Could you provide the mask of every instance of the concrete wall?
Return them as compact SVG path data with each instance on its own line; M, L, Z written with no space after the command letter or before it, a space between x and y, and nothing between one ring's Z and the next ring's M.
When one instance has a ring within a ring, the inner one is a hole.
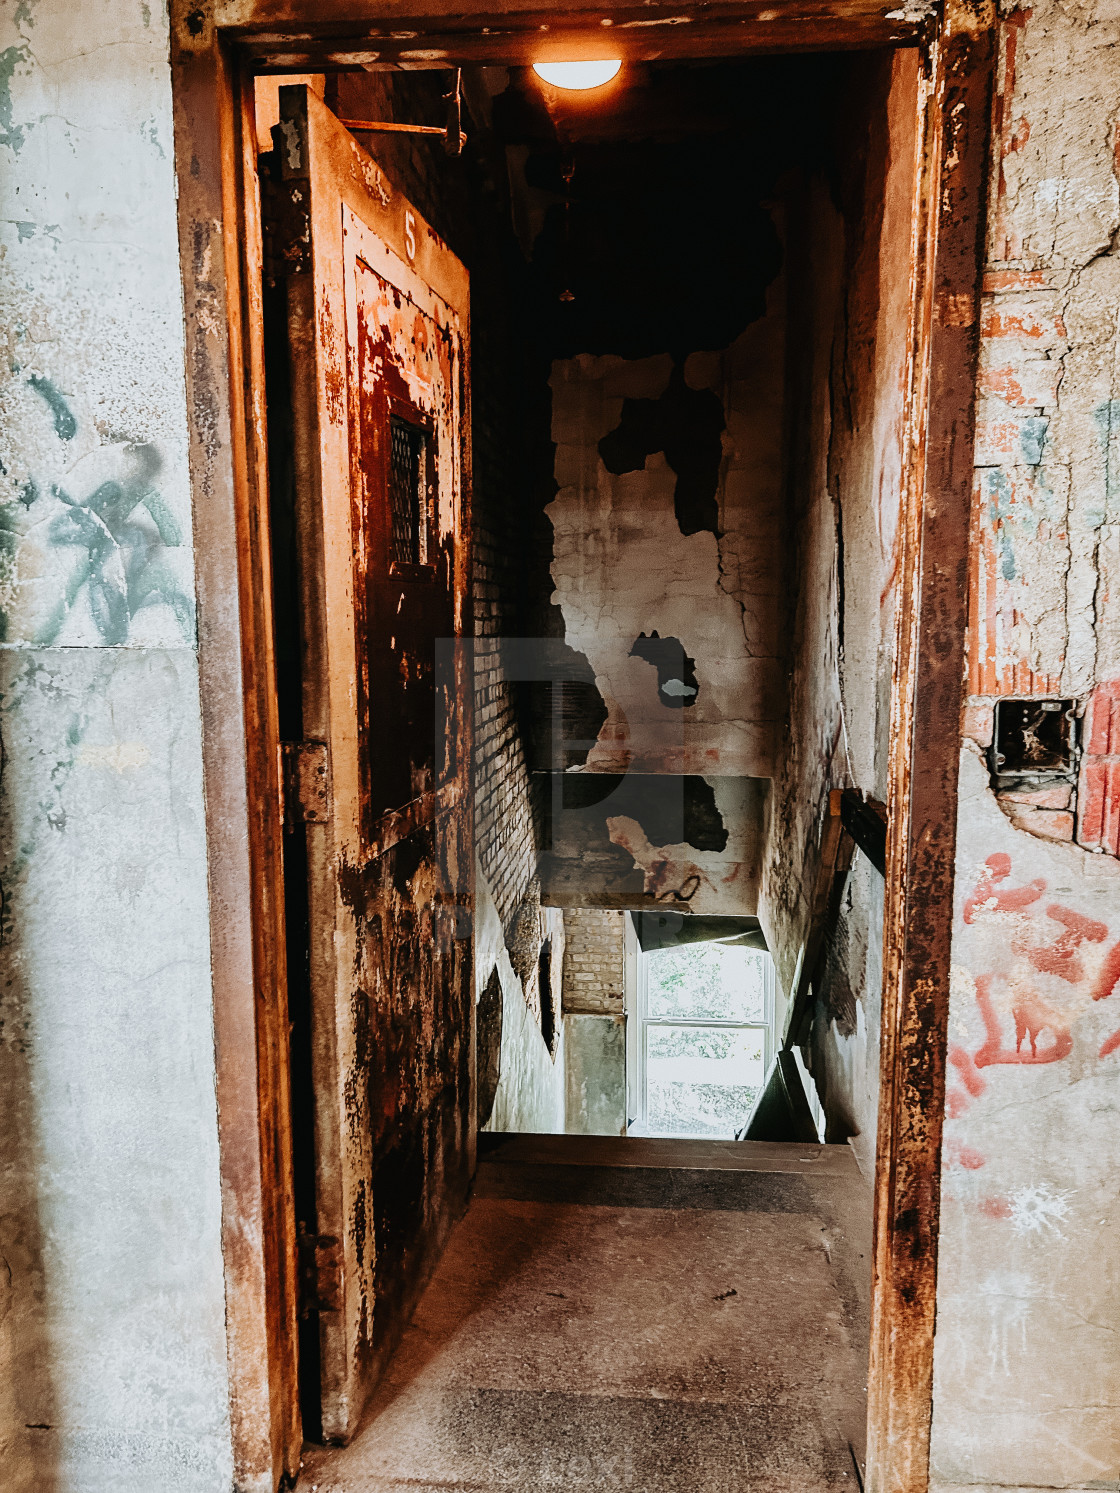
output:
M565 1131L570 1134L625 1135L627 1130L626 1053L626 1018L622 1015L564 1013L565 1048Z
M0 373L0 734L4 748L0 784L0 1092L0 1459L5 1487L19 1493L149 1493L154 1488L210 1493L231 1485L200 739L180 291L167 26L162 7L124 0L82 4L29 0L0 17L0 323L7 343Z
M1120 25L1112 8L1045 3L1008 15L1002 26L983 309L969 681L962 769L936 1343L932 1463L934 1488L1114 1488L1120 1475L1120 1209L1115 1178L1120 1139L1120 955L1120 886L1113 733L1120 661L1115 420L1120 392L1116 347L1120 302L1120 205L1115 148L1120 117ZM1034 804L995 795L986 758L996 698L1050 695L1073 699L1082 718L1078 783L1039 784Z

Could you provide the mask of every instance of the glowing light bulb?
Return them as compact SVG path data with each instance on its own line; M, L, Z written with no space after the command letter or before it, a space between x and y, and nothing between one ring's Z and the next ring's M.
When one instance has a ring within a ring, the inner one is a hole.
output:
M541 79L555 87L571 90L588 90L603 86L616 77L622 65L620 60L593 60L534 64L534 70Z

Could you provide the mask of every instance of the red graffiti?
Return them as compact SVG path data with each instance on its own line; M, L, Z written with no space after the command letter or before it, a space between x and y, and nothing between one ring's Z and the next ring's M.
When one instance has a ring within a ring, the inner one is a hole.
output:
M973 1148L953 1138L948 1138L945 1143L945 1156L950 1165L957 1164L968 1170L976 1170L982 1168L985 1164L985 1157Z
M1000 1022L992 1001L991 988L994 975L984 975L976 977L976 997L988 1038L975 1055L974 1062L977 1068L998 1064L1040 1064L1058 1061L1069 1055L1074 1044L1068 1024L1033 991L1026 991L1019 995L1012 1009L1016 1038L1014 1051L1005 1047ZM1049 1045L1040 1047L1039 1038L1047 1028L1052 1035ZM1029 1053L1022 1051L1024 1040L1029 1040Z
M977 1068L995 1064L1027 1064L1059 1061L1072 1051L1073 1041L1068 1023L1032 989L1025 989L1011 1009L1016 1035L1015 1050L1005 1047L998 1017L991 1000L992 975L977 977L977 998L988 1037L973 1059ZM1045 908L1046 917L1061 925L1063 931L1048 941L1039 941L1037 919L1026 920L1013 932L1011 942L1014 953L1025 958L1035 970L1077 986L1087 977L1080 951L1085 943L1101 943L1108 937L1108 925L1053 902ZM1045 879L1036 879L1026 886L1000 887L1011 873L1011 857L1004 852L989 856L963 911L964 922L973 923L979 913L1020 912L1038 902L1046 888ZM1095 1000L1107 998L1120 981L1120 942L1106 954L1091 994ZM1103 1058L1120 1048L1120 1030L1104 1041L1099 1054ZM1041 1045L1038 1039L1046 1029L1051 1033L1050 1043Z
M979 1204L980 1211L988 1217L1001 1220L1010 1218L1012 1214L1012 1207L1009 1199L997 1197L988 1197L981 1200Z
M959 1090L953 1089L946 1092L946 1111L950 1118L961 1118L969 1106L969 1098Z
M1120 941L1106 954L1092 992L1093 1001L1099 1001L1110 996L1120 978Z
M979 1097L985 1091L986 1085L984 1080L977 1071L971 1055L959 1045L955 1044L949 1047L949 1060L957 1069L966 1089L973 1098Z
M1120 981L1120 941L1110 949L1103 962L1092 992L1092 999L1096 1001L1108 998L1113 992ZM1104 1059L1120 1047L1120 1028L1103 1041L1098 1055Z
M1053 975L1074 984L1082 982L1085 971L1076 951L1084 941L1101 942L1108 936L1108 926L1057 904L1052 904L1046 908L1046 916L1064 925L1066 930L1048 945L1036 945L1025 948L1029 961L1041 972Z
M1011 859L1007 853L999 852L988 856L976 887L966 902L963 911L964 922L971 925L978 910L1000 912L1019 911L1037 901L1046 889L1046 880L1037 878L1027 886L1000 889L996 886L1010 875Z

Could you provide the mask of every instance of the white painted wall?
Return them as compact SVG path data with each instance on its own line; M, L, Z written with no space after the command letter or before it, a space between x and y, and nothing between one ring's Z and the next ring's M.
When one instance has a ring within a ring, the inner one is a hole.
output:
M560 1022L556 1054L551 1055L542 1037L539 1020L526 1001L521 982L512 966L494 900L484 874L476 864L474 931L476 1003L494 970L498 970L503 997L500 1075L493 1109L485 1130L495 1132L560 1133L565 1127L565 1059L564 1022Z
M231 1485L198 685L195 639L182 321L166 14L156 0L21 0L0 10L0 327L7 344L0 365L0 739L0 882L3 888L0 1009L0 1477L11 1493L218 1493Z

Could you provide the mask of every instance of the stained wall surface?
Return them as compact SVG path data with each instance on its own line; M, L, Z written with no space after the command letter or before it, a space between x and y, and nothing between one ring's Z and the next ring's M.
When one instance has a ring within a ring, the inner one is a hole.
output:
M1120 667L1116 418L1120 389L1116 352L1120 281L1117 143L1120 29L1113 12L1101 6L1044 4L1008 15L1002 24L983 304L968 692L962 765L938 1291L932 1462L934 1488L1112 1488L1120 1475L1120 1262L1116 1159L1120 1151L1120 873L1113 725ZM1017 788L991 787L993 706L1001 697L1048 697L1073 701L1081 747L1079 769Z
M840 106L834 170L790 186L788 212L790 253L791 441L789 488L795 572L790 609L790 704L775 776L758 911L776 963L780 991L787 997L808 935L830 789L851 787L882 803L886 799L890 684L895 629L903 432L907 376L910 235L916 158L917 58L911 50L856 63ZM866 1176L874 1168L882 950L883 878L859 851L842 865L826 914L825 942L813 983L812 1029L807 1054L832 1141L851 1140Z
M0 880L3 890L0 961L0 1462L12 1493L149 1493L154 1488L206 1493L230 1487L231 1471L191 523L168 39L163 8L133 0L99 0L79 6L29 0L0 13L0 321L6 346L0 377Z
M551 874L559 896L565 895L564 861L601 864L605 905L638 906L670 899L697 912L755 913L767 795L785 703L780 634L783 594L782 456L783 326L781 290L773 289L767 314L753 323L723 352L692 354L677 366L668 354L638 360L584 355L555 364L551 381L558 493L546 511L552 525L554 602L563 615L566 643L589 660L607 714L581 772L627 775L626 788L645 782L640 804L616 793L600 813L597 840L570 815L554 838L559 864ZM699 528L682 511L682 477L660 450L623 457L616 449L638 404L666 410L655 419L683 427L669 451L681 469L711 448L712 512ZM665 789L655 778L687 779L674 814L655 814ZM703 824L690 808L711 801ZM655 827L654 818L672 820L672 828Z
M475 885L475 958L478 1005L478 1057L480 1086L487 1051L496 1049L493 1064L494 1099L488 1114L480 1096L479 1119L481 1128L492 1131L560 1132L564 1127L566 1054L563 1022L558 1023L557 1039L551 1051L542 1033L539 1009L534 1010L523 980L514 967L488 881L479 867ZM497 979L497 999L485 1000L488 982ZM559 922L561 969L563 962L563 918L553 915Z
M547 510L554 532L552 576L569 643L589 657L609 713L584 767L588 770L768 777L773 769L775 740L783 709L778 606L783 574L781 543L782 318L780 288L773 289L769 316L753 323L725 353L692 354L679 369L668 354L639 360L584 356L556 364L551 381L558 494ZM635 402L650 402L678 471L663 450L620 452ZM709 522L682 512L682 489L711 444L715 497ZM663 662L648 645L654 639L678 641L677 659Z

